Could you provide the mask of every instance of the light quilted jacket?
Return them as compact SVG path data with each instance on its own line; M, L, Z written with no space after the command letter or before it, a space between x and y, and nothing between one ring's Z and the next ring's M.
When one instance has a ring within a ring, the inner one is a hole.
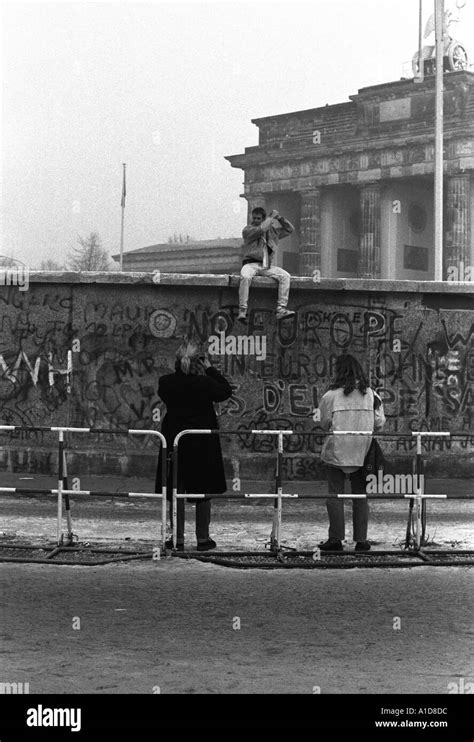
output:
M285 218L281 216L279 220L268 217L258 226L250 225L245 227L242 232L243 240L242 252L243 262L263 262L264 258L264 248L268 247L268 254L269 266L272 266L275 251L278 249L279 239L285 238L294 231L294 226Z
M364 395L357 389L345 397L342 387L325 393L321 400L319 407L320 415L320 426L326 431L362 431L379 432L385 424L385 417L382 404L379 395L369 387ZM340 436L334 435L326 438L321 451L321 459L327 464L338 467L351 466L361 467L368 451L372 440L372 435L362 436L350 435ZM380 401L380 405L377 410L373 410L375 394Z

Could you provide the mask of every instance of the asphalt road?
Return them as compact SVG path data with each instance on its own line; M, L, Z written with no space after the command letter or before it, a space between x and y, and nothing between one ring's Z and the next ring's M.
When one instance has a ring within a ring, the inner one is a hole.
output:
M399 569L244 571L179 558L88 567L4 563L0 565L0 682L29 682L31 693L154 693L158 686L161 693L295 694L398 693L447 694L449 683L473 682L473 570L468 567L424 567ZM147 500L104 500L76 497L73 502L73 526L80 539L127 545L147 541L159 534L158 503ZM272 505L220 501L213 504L212 533L221 548L261 549L271 530ZM23 541L43 543L55 541L55 499L4 495L0 499L0 545ZM429 503L428 533L434 545L472 549L472 501L449 500ZM283 540L300 548L311 548L328 534L324 501L305 501L284 504ZM369 535L375 548L392 548L405 537L407 501L372 502ZM140 491L144 482L90 481L81 484L87 488ZM192 506L188 506L187 544L193 548ZM352 548L349 505L346 549ZM434 491L453 490L457 483L444 482ZM308 483L304 486L322 492L323 483ZM37 479L34 486L55 486ZM469 491L469 482L459 484L461 491ZM19 486L33 486L30 480L17 482ZM250 491L263 491L257 483Z
M94 567L0 564L1 623L0 640L2 659L0 682L28 682L32 693L154 693L158 685L161 693L266 693L314 694L316 686L322 694L355 693L448 693L448 683L472 680L473 597L471 568L441 568L346 570L241 571L187 560L174 559Z

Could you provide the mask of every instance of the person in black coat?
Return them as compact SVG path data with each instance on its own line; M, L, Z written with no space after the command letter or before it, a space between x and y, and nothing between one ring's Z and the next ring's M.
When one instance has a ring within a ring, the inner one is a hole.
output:
M213 403L224 401L232 395L231 387L225 378L212 366L206 354L200 353L198 345L188 342L182 344L176 354L175 373L162 376L159 380L158 395L168 407L160 429L168 444L168 499L171 500L172 488L172 458L173 442L177 433L185 429L216 429L218 425ZM191 493L222 494L227 488L220 442L218 434L184 436L179 442L178 481L178 493ZM196 529L197 547L199 551L215 548L216 544L209 536L211 499L200 499L196 501ZM177 499L177 550L184 550L185 500ZM160 449L156 481L156 490L161 490L162 451ZM166 546L170 548L173 541L167 541ZM172 528L172 514L170 505L170 516Z

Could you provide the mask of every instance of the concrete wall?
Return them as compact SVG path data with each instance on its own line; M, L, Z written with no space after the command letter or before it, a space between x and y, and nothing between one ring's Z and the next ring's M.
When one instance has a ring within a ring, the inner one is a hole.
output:
M327 387L334 359L341 351L350 351L370 368L372 382L383 395L389 430L397 434L415 429L445 430L471 432L463 441L431 442L425 446L432 474L469 477L474 474L473 388L474 372L473 325L474 285L328 279L318 285L307 279L293 279L290 305L298 315L277 327L273 313L276 297L275 285L267 279L258 279L252 287L248 331L236 325L238 277L162 275L159 283L154 283L150 274L32 274L27 292L15 286L0 286L0 367L1 423L19 425L54 425L138 428L160 427L153 419L153 409L165 410L157 395L158 377L172 370L175 350L184 334L193 335L207 344L209 336L223 330L229 335L263 335L266 340L266 359L260 362L254 355L227 356L217 359L234 386L235 398L220 405L221 430L239 429L239 437L222 436L228 476L267 478L274 474L273 441L248 433L254 427L290 427L296 431L285 464L285 476L290 480L322 478L319 455L321 439L302 438L298 433L319 429L311 414ZM69 439L71 475L91 472L153 475L157 449L151 440L122 440L110 435L97 437L79 436ZM57 439L49 433L0 435L0 468L5 471L55 471ZM415 443L397 437L384 447L400 468L409 465ZM79 339L81 349L73 354L73 385L68 396L65 381L67 350Z

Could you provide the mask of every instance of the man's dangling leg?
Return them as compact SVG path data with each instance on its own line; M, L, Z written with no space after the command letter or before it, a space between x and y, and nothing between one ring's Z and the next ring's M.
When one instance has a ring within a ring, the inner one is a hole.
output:
M279 319L292 316L296 313L295 312L287 309L287 303L288 305L291 278L290 274L283 269L275 266L272 266L265 271L262 275L266 275L272 278L278 282L278 293L276 313Z
M245 320L247 315L248 307L249 291L252 280L259 270L262 265L256 262L254 263L248 263L243 266L240 273L239 292L239 311L238 320Z

